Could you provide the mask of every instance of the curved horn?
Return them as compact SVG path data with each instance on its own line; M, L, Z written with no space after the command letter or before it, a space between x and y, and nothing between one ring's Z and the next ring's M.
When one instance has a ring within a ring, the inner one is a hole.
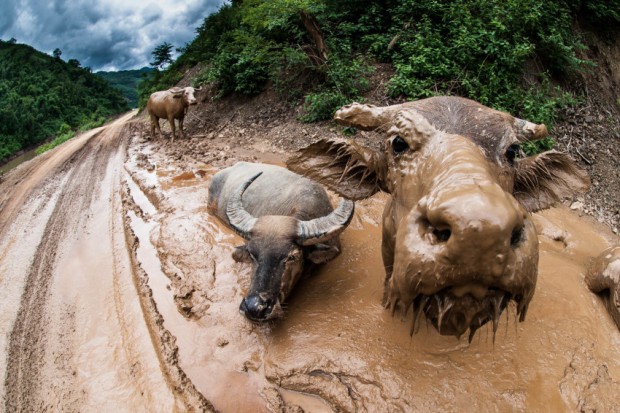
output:
M226 214L230 224L235 231L241 236L246 239L250 239L250 234L257 220L257 219L247 212L243 206L242 201L242 195L252 182L260 176L263 172L259 172L241 184L233 194L227 203Z
M547 127L543 124L536 124L519 118L515 118L515 122L514 124L516 128L517 139L522 142L529 141L533 141L542 139L548 136L548 132Z
M168 89L169 92L176 96L182 95L184 93L184 89L182 88L175 87Z
M300 221L298 225L297 238L297 242L304 246L311 245L326 241L340 234L349 225L354 213L354 202L347 199L343 199L335 210L327 216L322 217L307 221Z

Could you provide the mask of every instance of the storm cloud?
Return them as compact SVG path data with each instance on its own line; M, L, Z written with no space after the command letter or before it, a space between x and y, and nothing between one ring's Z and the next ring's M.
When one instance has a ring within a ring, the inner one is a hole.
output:
M218 10L224 0L161 0L150 2L138 0L3 0L0 6L0 38L4 40L16 38L18 43L28 44L43 52L50 53L57 48L62 50L62 60L77 59L84 66L92 67L93 71L134 69L149 65L152 50L158 45L167 42L181 48L195 37L195 30L208 15Z

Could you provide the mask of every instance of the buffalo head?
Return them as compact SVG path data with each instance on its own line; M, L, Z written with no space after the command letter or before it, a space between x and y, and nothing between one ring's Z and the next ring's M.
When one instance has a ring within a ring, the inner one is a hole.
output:
M185 106L192 105L196 105L197 101L193 93L203 90L200 88L187 87L183 88L176 87L169 90L172 95L174 99L182 99Z
M511 300L515 302L520 322L524 319L536 286L538 257L538 240L529 212L548 207L563 196L588 187L588 177L564 154L552 151L529 157L520 157L519 145L525 141L540 139L547 135L547 127L522 120L466 99L453 97L437 97L395 106L379 107L354 103L339 110L334 117L339 123L364 129L375 129L386 133L380 150L364 147L351 140L323 140L309 146L287 162L289 169L318 180L336 192L351 199L363 199L380 190L390 193L391 197L384 209L382 253L386 274L384 289L384 304L392 309L413 310L412 334L419 323L419 316L423 313L441 334L460 336L469 329L470 339L479 327L491 320L495 332L501 314Z
M236 261L251 261L253 268L250 289L240 306L240 311L252 321L265 321L276 318L282 315L281 303L286 299L301 276L306 260L318 264L326 262L339 253L338 235L346 228L352 218L354 210L354 202L343 199L337 209L325 216L305 221L297 219L293 216L277 215L266 215L255 217L244 208L241 197L250 184L262 174L262 172L253 176L243 183L229 199L226 209L226 214L231 227L240 235L247 240L246 244L236 248L233 257Z

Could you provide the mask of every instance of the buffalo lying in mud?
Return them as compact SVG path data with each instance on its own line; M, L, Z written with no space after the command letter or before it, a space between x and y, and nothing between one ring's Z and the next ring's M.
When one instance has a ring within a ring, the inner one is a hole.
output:
M168 120L172 131L172 142L176 136L175 119L179 120L179 133L183 138L183 124L186 113L190 105L196 105L197 103L194 93L200 91L200 88L187 87L183 88L175 87L164 91L158 91L151 94L146 106L151 120L151 137L155 139L155 128L162 135L159 123L160 118Z
M495 333L500 315L512 299L515 303L519 320L523 321L535 290L538 262L538 239L529 212L547 208L563 197L587 189L589 182L586 174L565 154L553 151L521 158L519 144L547 137L547 127L522 120L466 99L455 97L436 97L398 105L379 107L355 103L342 108L334 115L337 122L362 129L386 132L381 151L365 147L351 140L321 140L303 149L288 162L289 169L317 180L344 197L355 200L364 199L381 190L392 194L383 213L382 255L385 268L384 304L394 312L399 306L405 314L413 306L412 334L417 330L422 312L441 334L459 337L469 329L470 340L478 328L491 320Z
M250 289L240 306L240 311L252 321L267 321L278 317L282 314L281 303L285 300L300 277L307 262L318 264L328 262L340 253L339 235L349 224L354 212L354 202L343 199L335 211L332 206L324 189L316 183L278 166L240 162L215 174L209 189L209 211L231 227L240 235L247 240L247 244L236 248L232 257L237 261L252 261L253 267Z

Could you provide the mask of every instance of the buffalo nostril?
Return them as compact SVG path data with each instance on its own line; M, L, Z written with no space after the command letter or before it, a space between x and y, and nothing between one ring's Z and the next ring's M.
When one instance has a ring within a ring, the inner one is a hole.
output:
M447 242L451 236L451 230L449 229L440 230L435 228L433 231L433 233L435 236L438 242Z
M244 298L240 306L240 310L245 316L251 320L256 321L262 321L266 320L271 313L273 309L274 305L274 301L269 299L264 300L257 295L255 295Z
M523 227L518 227L520 228L516 228L512 231L511 236L510 243L511 247L516 247L519 245L523 238L524 234Z
M434 226L428 219L424 217L420 217L417 222L420 226L423 235L427 242L428 242L432 245L439 243L443 243L447 242L450 238L452 234L450 227L444 224L440 225L446 229L440 229Z

